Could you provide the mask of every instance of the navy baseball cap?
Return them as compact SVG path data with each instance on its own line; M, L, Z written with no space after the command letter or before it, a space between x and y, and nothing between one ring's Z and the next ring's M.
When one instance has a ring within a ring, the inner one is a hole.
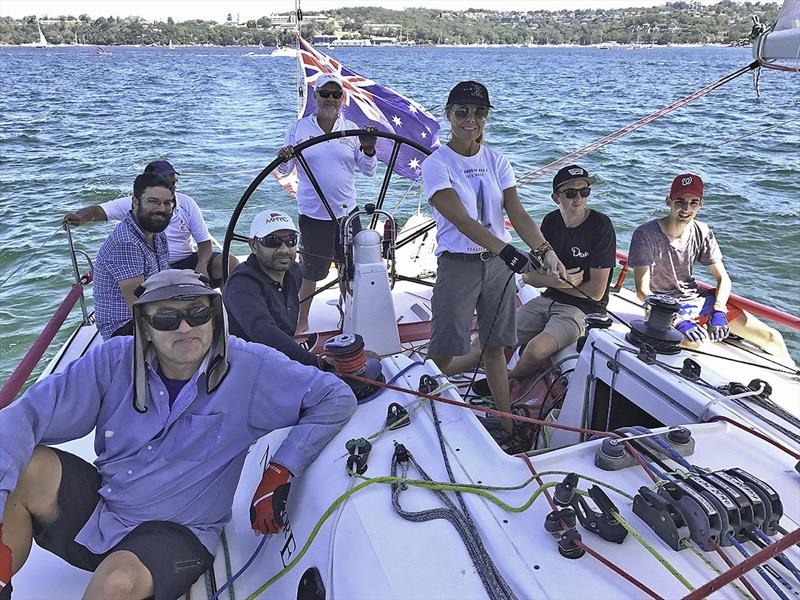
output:
M596 178L592 176L583 168L577 165L569 165L559 170L556 174L553 180L553 190L554 192L563 184L576 179L582 179L586 180L588 185L593 184L596 180Z
M483 106L493 108L489 100L489 96L487 88L483 85L474 81L465 81L457 84L453 87L449 94L447 102L447 106L458 104Z
M154 173L163 176L174 174L179 175L179 174L169 162L165 160L159 160L148 163L144 170L145 173Z

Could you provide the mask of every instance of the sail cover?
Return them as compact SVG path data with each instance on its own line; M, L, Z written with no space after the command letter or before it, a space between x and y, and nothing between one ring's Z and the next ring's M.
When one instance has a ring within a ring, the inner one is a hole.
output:
M768 33L763 34L754 40L753 46L755 58L763 62L784 61L792 61L786 66L800 68L800 0L785 0L778 17L774 30Z

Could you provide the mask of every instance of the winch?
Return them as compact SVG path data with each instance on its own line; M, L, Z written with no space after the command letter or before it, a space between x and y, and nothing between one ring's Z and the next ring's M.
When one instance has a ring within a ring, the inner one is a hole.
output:
M683 334L672 326L674 318L680 308L680 302L672 297L664 295L650 295L645 300L645 319L630 321L631 330L626 336L627 341L639 348L646 344L656 351L656 353L669 355L679 353Z

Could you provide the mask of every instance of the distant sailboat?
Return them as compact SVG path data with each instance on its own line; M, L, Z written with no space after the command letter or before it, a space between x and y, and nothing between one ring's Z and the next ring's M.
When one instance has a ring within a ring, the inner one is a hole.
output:
M42 30L39 22L37 18L37 26L38 30L39 38L38 42L34 43L34 47L48 47L48 42Z
M171 38L169 41L168 47L170 50L174 50L175 49L175 45L174 47L173 43Z

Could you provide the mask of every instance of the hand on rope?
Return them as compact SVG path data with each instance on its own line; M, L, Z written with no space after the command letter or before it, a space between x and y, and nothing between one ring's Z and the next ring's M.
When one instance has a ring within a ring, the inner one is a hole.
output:
M250 517L252 528L256 531L263 534L277 534L286 523L286 516L285 509L290 487L291 472L285 467L277 463L271 462L264 471L261 481L254 494L250 510Z
M703 342L708 338L708 334L706 332L699 324L694 321L686 319L681 321L674 326L683 333L684 337L690 341L695 342Z
M12 557L12 551L7 545L3 543L2 536L2 525L0 522L0 599L10 599L11 595Z

